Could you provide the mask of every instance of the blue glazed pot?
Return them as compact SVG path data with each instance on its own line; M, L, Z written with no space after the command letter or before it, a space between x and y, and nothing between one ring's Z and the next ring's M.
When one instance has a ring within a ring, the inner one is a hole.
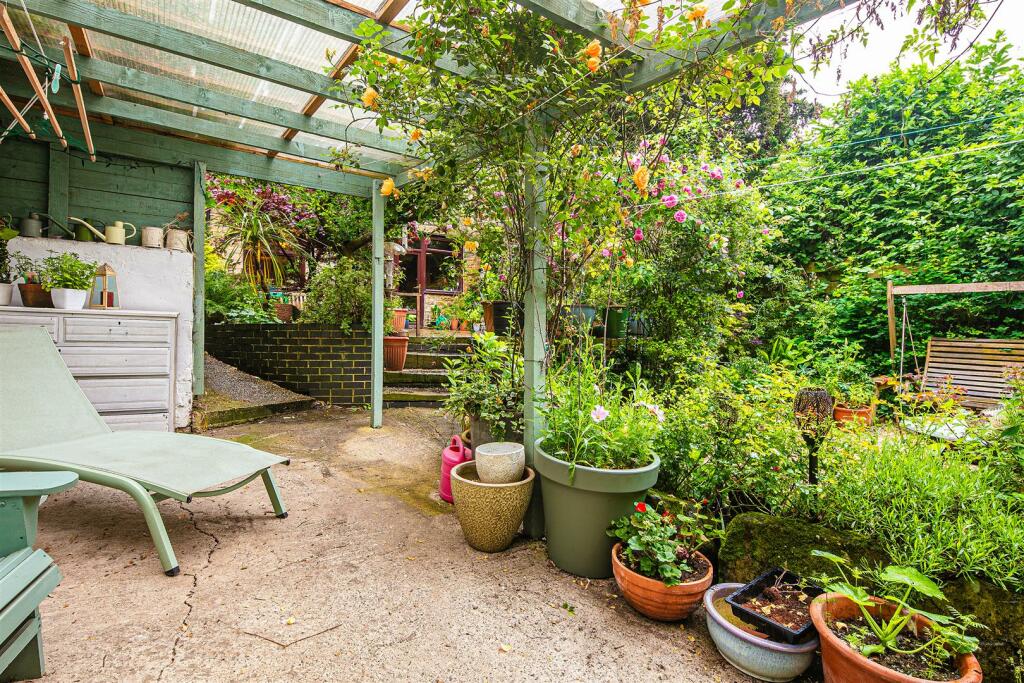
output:
M781 683L793 680L804 672L812 663L820 641L816 638L805 643L791 645L757 637L728 621L716 608L715 601L722 598L726 609L731 609L724 602L725 598L744 586L739 583L724 583L713 586L705 593L704 602L708 630L719 651L728 662L741 671L760 680Z

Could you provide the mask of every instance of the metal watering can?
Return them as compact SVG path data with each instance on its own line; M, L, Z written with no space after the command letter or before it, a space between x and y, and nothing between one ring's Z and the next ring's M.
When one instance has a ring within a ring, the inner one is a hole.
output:
M76 224L75 235L77 241L88 242L93 241L93 234L101 241L106 241L105 235L86 221L69 215L68 220L69 223ZM103 227L102 222L99 226Z
M439 496L448 503L453 503L450 475L452 469L459 464L473 459L472 450L465 447L460 436L454 434L448 447L443 450L439 486Z

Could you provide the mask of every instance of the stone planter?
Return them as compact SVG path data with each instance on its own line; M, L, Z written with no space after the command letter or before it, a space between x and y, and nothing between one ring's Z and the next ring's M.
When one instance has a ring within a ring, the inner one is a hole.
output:
M875 407L873 403L871 406L856 408L851 408L841 405L836 405L833 410L833 417L836 422L860 422L866 425L872 425L875 412Z
M648 489L656 483L660 464L659 459L642 468L626 470L609 470L577 466L570 482L570 464L547 454L542 447L543 438L536 441L534 465L540 477L549 557L559 568L576 575L589 578L608 578L612 576L611 549L614 541L605 533L613 521L631 512L635 502L644 498Z
M628 568L620 559L621 543L615 543L611 552L612 567L616 582L626 601L637 611L651 619L670 622L685 619L698 607L705 592L711 584L713 571L710 561L700 553L696 553L707 563L707 571L703 576L694 580L673 586L666 586L663 581L644 576Z
M14 286L13 284L5 283L0 283L0 306L6 306L10 305L12 299Z
M84 309L89 294L89 290L83 290L63 288L54 288L50 292L54 308L64 310L79 310Z
M739 583L723 583L711 587L704 595L705 618L708 630L719 651L728 662L741 671L757 679L774 682L790 681L803 673L813 662L819 643L817 638L801 644L791 645L769 640L745 625L741 626L725 599L744 585Z
M851 620L861 615L859 607L846 597L836 593L827 593L816 598L810 608L811 617L820 638L825 683L845 683L849 681L866 681L881 683L921 683L922 679L913 677L894 671L875 662L857 652L831 630L827 622L829 618L839 620ZM957 656L957 666L961 676L953 683L982 683L982 668L973 654ZM879 601L877 605L867 608L874 618L890 619L896 608L893 604ZM913 620L918 629L926 627L930 622L920 615L914 615Z
M508 442L491 442L479 446L475 452L477 474L482 482L492 484L503 484L521 481L525 465L525 450L523 444Z
M470 546L478 550L490 553L503 551L510 546L521 525L531 498L535 476L532 469L526 468L522 480L506 484L489 484L481 482L477 474L475 461L467 461L451 469L451 485L456 513L466 539Z
M21 298L23 305L27 307L40 308L53 308L53 304L50 292L44 290L40 284L27 284L23 283L18 285Z
M400 371L404 369L407 355L409 338L404 336L385 336L383 342L384 367L389 371Z

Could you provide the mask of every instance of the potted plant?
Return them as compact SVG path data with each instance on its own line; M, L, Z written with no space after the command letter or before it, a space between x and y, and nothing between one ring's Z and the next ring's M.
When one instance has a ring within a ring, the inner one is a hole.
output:
M497 440L518 441L522 439L523 425L523 385L524 373L522 356L516 353L514 346L490 333L474 334L471 353L446 360L447 397L444 406L445 413L457 420L469 417L471 440L475 447Z
M394 297L385 302L383 350L385 369L389 371L403 371L407 358L409 337L399 332L400 328L395 327L396 318L393 306L401 301Z
M84 261L71 251L44 258L39 274L43 289L50 293L55 308L66 310L78 310L84 308L98 267L98 263Z
M763 633L777 640L791 644L802 642L812 638L815 632L809 613L809 607L814 597L824 592L822 588L804 581L799 576L781 568L774 568L766 571L728 597L727 601L738 618Z
M23 305L27 307L40 308L53 308L53 304L50 291L44 289L40 281L40 274L41 266L31 259L23 254L16 254L13 258L17 275L24 281L17 284Z
M549 557L557 566L570 573L590 578L612 577L611 549L613 544L605 532L611 523L629 512L637 499L642 499L657 479L660 461L654 451L655 438L664 417L647 386L633 378L617 379L609 378L602 351L586 340L570 361L548 373L546 391L541 408L547 424L536 444L534 465L541 479Z
M10 258L8 250L8 242L19 234L10 225L10 221L9 217L0 217L0 306L9 306L12 298L14 285L12 283L13 279L11 269Z
M673 514L669 509L658 510L644 502L637 502L632 513L617 519L606 533L617 541L611 551L612 568L617 585L628 603L635 609L649 618L661 621L677 621L688 617L700 603L704 593L711 584L713 571L711 563L698 549L709 542L715 530L704 515Z
M482 269L478 285L479 297L481 304L482 319L487 332L491 332L501 336L508 336L512 327L513 320L519 320L518 329L522 330L522 307L513 304L510 293L509 280L506 275L493 272L490 268Z
M860 348L857 344L846 343L842 347L822 355L815 360L813 370L823 387L831 394L835 401L833 416L836 421L843 422L859 421L865 424L871 424L874 416L876 391L874 383L866 368L857 358Z
M451 472L451 489L456 513L467 542L475 549L485 552L498 552L508 548L522 524L532 493L535 476L534 471L527 467L519 478L509 483L483 483L477 475L477 461L471 460L455 466Z
M850 566L844 558L822 551L814 551L814 555L825 558L836 564L840 577L826 580L825 585L830 592L815 599L811 606L811 617L819 635L826 683L848 681L882 681L886 683L918 683L922 681L955 681L959 683L981 683L982 668L972 653L978 648L978 640L968 635L967 630L981 626L972 617L954 612L943 614L925 612L911 603L912 598L946 602L946 597L932 580L910 567L889 566L876 570L861 570ZM861 584L866 580L878 590L879 596L871 595Z
M727 661L741 671L757 679L781 683L795 679L806 671L814 661L819 644L818 638L814 637L803 643L791 644L774 640L738 619L727 598L743 587L740 583L722 583L711 587L704 595L705 618L709 633L718 650Z

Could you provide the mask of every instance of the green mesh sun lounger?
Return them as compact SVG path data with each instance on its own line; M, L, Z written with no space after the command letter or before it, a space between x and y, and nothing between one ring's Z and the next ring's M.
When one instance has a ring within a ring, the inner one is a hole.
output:
M156 503L168 498L187 503L194 498L228 493L261 476L277 517L287 516L270 468L288 460L233 442L199 436L166 432L112 432L87 399L62 360L47 331L41 327L10 327L0 327L0 468L7 470L49 471L54 470L76 472L81 480L127 492L140 506L167 576L178 575L179 568Z

